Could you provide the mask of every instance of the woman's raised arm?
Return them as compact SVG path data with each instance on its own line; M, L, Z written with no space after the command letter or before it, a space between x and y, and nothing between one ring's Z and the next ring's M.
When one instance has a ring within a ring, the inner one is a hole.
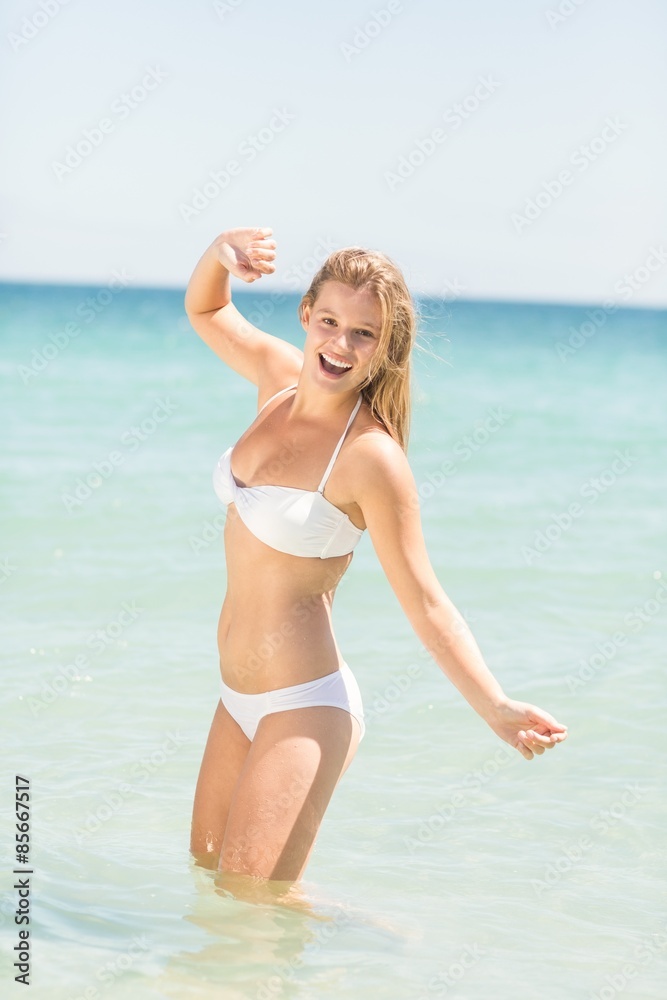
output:
M380 563L417 636L449 679L495 733L529 759L565 739L568 729L548 713L534 705L509 699L487 666L467 624L443 590L430 563L422 531L418 492L407 458L398 443L388 436L374 434L358 438L355 448L359 487L355 499L361 510Z
M192 326L206 344L229 366L256 385L263 381L266 373L275 372L278 379L283 369L300 369L302 356L298 348L257 328L242 316L231 301L230 273L249 283L275 271L276 241L270 238L272 230L268 228L238 228L225 231L212 242L198 262L189 281L185 297L185 310Z

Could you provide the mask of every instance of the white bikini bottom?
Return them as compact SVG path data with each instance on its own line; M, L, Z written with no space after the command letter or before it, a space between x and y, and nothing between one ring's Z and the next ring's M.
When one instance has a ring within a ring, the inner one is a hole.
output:
M341 668L332 673L308 682L259 693L248 694L236 691L228 686L221 680L221 699L225 707L241 728L249 740L253 739L260 720L266 715L287 710L312 706L331 706L343 709L357 719L361 728L361 740L366 730L361 693L355 677L347 663L343 662Z

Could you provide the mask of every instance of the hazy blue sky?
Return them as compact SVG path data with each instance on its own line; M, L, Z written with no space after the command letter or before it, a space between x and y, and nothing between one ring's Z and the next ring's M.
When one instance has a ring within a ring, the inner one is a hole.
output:
M6 151L2 180L0 279L104 283L123 268L134 284L185 286L198 257L219 231L241 225L271 225L278 244L278 271L253 289L302 288L330 248L358 244L381 249L401 264L414 293L458 291L466 297L667 306L666 5L663 0L458 0L432 0L318 3L305 0L179 0L68 0L9 1L3 5L2 128Z

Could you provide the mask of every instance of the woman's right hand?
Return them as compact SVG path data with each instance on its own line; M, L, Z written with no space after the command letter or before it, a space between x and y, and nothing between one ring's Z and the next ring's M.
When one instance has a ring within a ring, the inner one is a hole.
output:
M532 759L535 754L540 755L557 744L562 742L568 737L567 726L560 723L549 713L535 705L506 698L503 703L483 714L485 721L498 736L515 748L527 759Z
M213 243L219 262L232 274L249 283L259 278L264 274L270 274L275 271L276 241L269 238L272 233L272 228L235 228L222 233Z

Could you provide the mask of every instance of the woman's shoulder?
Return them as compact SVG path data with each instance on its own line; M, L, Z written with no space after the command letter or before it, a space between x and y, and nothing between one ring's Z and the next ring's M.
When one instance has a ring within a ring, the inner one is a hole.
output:
M372 450L386 448L392 451L394 446L401 451L403 450L398 441L378 415L372 411L370 404L363 398L355 424L357 432L357 437L364 446Z
M271 397L290 386L297 385L303 363L303 353L296 347L286 342L282 341L280 345L267 359L265 364L261 370L257 386L258 390L258 409L262 407Z
M398 441L379 418L371 410L370 406L364 401L359 410L357 427L348 453L351 463L368 478L371 473L382 477L388 474L397 474L409 467L406 454Z
M415 509L418 504L416 483L406 455L400 443L375 416L365 404L361 406L359 416L364 416L345 458L345 469L350 487L351 502L356 503L365 518L369 511L386 507L402 511Z

